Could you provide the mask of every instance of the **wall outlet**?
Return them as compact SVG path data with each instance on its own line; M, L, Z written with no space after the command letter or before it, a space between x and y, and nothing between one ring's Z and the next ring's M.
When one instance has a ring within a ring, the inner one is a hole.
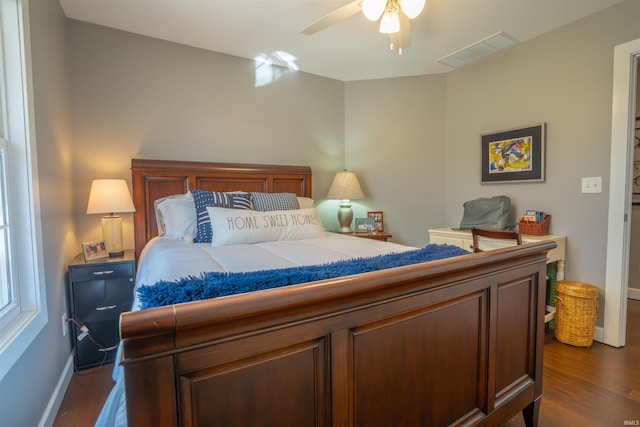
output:
M68 328L67 318L67 314L65 311L62 316L62 333L63 337L66 336Z
M581 193L602 193L602 177L588 177L582 178L581 187Z

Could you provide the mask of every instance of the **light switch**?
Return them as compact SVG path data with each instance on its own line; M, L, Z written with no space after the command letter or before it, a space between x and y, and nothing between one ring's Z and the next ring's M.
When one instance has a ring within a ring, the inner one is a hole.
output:
M602 177L583 177L582 180L581 193L602 193Z

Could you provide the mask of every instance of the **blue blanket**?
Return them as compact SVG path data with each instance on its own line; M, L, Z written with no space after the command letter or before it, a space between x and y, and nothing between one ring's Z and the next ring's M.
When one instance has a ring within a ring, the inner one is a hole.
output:
M190 276L173 281L161 281L152 285L144 285L138 288L138 295L143 309L212 298L328 279L413 264L467 254L468 251L454 246L429 244L425 248L404 252L335 262L326 264L249 272L230 273L218 272L204 272L197 276Z

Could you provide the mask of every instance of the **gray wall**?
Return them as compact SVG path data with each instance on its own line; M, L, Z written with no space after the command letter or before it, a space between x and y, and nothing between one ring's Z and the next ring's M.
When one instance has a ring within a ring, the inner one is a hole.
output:
M8 426L30 427L38 424L51 398L71 353L69 336L62 338L61 317L66 308L65 268L78 249L73 223L71 182L71 171L73 167L73 156L71 142L69 86L68 73L69 62L67 40L67 21L58 3L50 0L30 0L31 44L34 90L35 135L30 136L36 139L39 177L40 206L42 217L42 234L46 288L46 300L49 322L10 371L0 382L0 424Z
M627 1L602 12L444 75L415 78L346 83L346 166L364 175L368 196L365 206L385 211L389 229L401 243L424 245L427 228L459 225L463 212L462 204L468 200L502 194L510 195L517 215L530 208L552 213L551 233L568 236L566 279L592 283L604 290L611 129L613 50L616 45L639 38L640 1ZM546 181L540 183L480 184L480 134L533 124L540 122L547 123L546 166ZM604 191L600 194L580 194L581 177L602 176ZM436 118L445 118L444 130ZM444 92L445 105L438 104ZM602 325L602 309L597 324ZM444 211L438 208L444 200Z
M342 82L303 73L283 73L269 85L255 87L255 64L251 61L76 21L70 21L71 61L74 158L74 217L80 239L99 239L101 235L99 216L85 214L91 180L99 178L130 178L130 158L144 158L274 164L311 165L313 172L313 195L319 198L325 197L333 175L344 166L344 103ZM125 245L133 248L131 214L125 214Z
M637 24L640 13L640 1L627 1L604 11L447 75L447 102L446 211L447 225L454 225L461 219L463 202L474 197L504 194L511 196L519 212L529 209L543 210L552 214L551 233L568 236L567 259L567 279L587 282L604 289L611 129L613 52L615 46L640 37L640 28ZM537 122L547 122L546 182L496 185L483 185L479 183L480 134ZM602 176L604 191L600 194L580 194L581 177ZM469 156L455 156L461 150L468 150Z
M426 76L351 82L346 83L345 98L346 136L346 167L358 174L366 199L354 205L354 216L366 216L366 210L384 211L385 232L393 234L393 241L422 248L428 242L427 229L442 226L445 222L444 212L445 190L444 184L445 170L445 75L430 75Z

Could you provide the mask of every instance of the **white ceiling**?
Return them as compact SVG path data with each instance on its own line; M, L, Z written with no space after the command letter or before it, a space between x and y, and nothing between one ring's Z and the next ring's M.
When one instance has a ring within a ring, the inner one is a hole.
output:
M503 30L521 43L618 3L623 0L426 0L425 11L411 23L413 44L400 56L390 51L388 37L378 32L378 23L368 21L361 13L313 35L302 35L300 30L331 11L350 2L350 0L59 0L67 17L100 25L222 53L250 59L277 51L285 51L297 58L296 64L301 71L344 81L430 74L447 72L452 69L435 61L440 58Z

